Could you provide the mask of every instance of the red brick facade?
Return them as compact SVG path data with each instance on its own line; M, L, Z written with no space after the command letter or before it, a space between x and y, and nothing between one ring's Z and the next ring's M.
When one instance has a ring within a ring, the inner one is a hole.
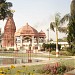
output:
M5 48L9 47L13 47L14 45L14 36L16 29L16 27L14 21L12 17L8 17L7 21L4 28L4 33L2 41L2 47L6 47Z

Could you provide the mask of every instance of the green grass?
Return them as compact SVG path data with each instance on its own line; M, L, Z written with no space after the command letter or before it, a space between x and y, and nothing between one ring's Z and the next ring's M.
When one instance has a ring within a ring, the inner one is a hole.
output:
M28 57L28 54L26 53L0 53L0 56L9 56L10 58L10 56L23 57ZM48 57L52 58L56 58L56 56L54 55L45 55L41 54L31 53L31 57L41 57L50 58ZM58 59L59 58L67 58L68 56L59 55Z
M69 59L65 60L60 60L61 64L68 66L73 67L75 68L75 60L73 59Z

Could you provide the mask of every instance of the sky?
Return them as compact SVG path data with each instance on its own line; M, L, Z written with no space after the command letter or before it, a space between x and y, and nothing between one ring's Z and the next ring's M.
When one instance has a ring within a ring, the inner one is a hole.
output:
M70 6L71 0L7 0L8 2L12 2L13 6L11 9L15 10L13 18L14 18L14 20L16 27L17 30L23 26L27 23L31 26L35 28L35 30L36 28L38 32L42 30L46 33L47 38L48 38L48 34L47 29L50 28L50 22L54 21L54 17L57 12L62 13L59 15L63 16L68 13L70 13ZM55 32L54 32L50 30L49 31L49 38L52 38L53 40L57 39L54 37L56 37ZM6 20L2 21L0 21L0 28L2 29L2 33L4 31L4 27L6 22ZM61 33L59 33L59 38L61 38L65 37L65 34Z

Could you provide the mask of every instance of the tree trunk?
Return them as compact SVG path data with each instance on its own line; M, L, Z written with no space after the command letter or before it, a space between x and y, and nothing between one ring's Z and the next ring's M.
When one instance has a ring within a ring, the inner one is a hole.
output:
M56 56L57 58L59 53L58 46L58 31L56 27Z

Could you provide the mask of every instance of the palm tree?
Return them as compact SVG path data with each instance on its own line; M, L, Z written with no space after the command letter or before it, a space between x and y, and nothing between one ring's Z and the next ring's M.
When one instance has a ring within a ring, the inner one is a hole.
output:
M11 9L10 8L12 7L12 3L10 2L6 2L6 0L0 0L0 20L3 20L7 17L12 15Z
M61 32L67 32L66 28L65 27L61 27L61 23L62 21L60 17L59 13L56 13L55 18L55 22L51 22L50 25L50 29L56 32L56 57L58 57L59 50L58 49L58 31ZM56 29L55 30L55 28L56 28Z

